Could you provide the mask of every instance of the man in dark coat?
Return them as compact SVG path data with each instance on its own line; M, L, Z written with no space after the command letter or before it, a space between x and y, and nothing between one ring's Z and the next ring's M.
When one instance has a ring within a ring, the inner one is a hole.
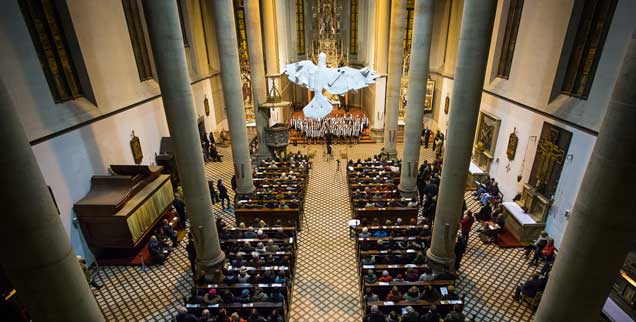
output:
M457 239L455 246L454 253L455 251L455 270L459 270L461 265L461 261L465 252L466 252L467 246L467 242L464 238L464 237L460 235Z
M424 148L428 148L429 147L429 143L431 134L431 130L427 127L423 130L422 135L424 138Z
M220 178L217 182L217 186L219 197L221 201L221 203L222 209L227 210L231 209L231 203L228 192L227 188L224 185L221 179ZM225 202L227 202L227 207L225 207Z
M186 207L185 203L181 198L181 196L177 193L175 193L175 198L173 202L173 205L177 213L179 218L180 226L184 228L186 227L186 219L187 221L186 212Z
M209 187L212 204L214 205L217 203L215 202L219 202L219 198L216 191L215 190L214 186L214 182L215 181L211 180L207 182Z

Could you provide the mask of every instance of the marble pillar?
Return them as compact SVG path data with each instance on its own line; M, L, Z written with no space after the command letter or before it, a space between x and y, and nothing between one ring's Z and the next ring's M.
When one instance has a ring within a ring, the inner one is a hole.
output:
M195 109L190 82L177 6L174 0L144 0L144 10L147 22L164 109L169 130L174 143L175 156L187 207L191 230L196 241L197 261L197 270L200 275L206 274L211 279L218 279L226 254L221 250L212 209L210 193L206 179Z
M427 253L428 257L435 262L445 266L451 264L454 259L454 248L459 222L461 218L466 179L468 171L480 106L486 68L496 8L497 0L480 0L478 1L466 1L464 5L455 73L454 87L452 95L447 138L445 145L445 152L443 159L442 171L431 245Z
M2 203L3 222L0 226L0 253L2 257L2 267L34 321L68 322L105 321L82 270L68 236L55 206L17 113L3 84L0 84L0 143L3 148L3 155L0 159L0 168L3 186Z
M636 180L636 160L628 150L636 145L636 66L636 31L631 38L603 120L561 244L547 285L534 320L540 322L574 321L581 322L594 322L599 321L600 312L616 279L628 252L633 249L633 242L636 235L636 217L633 212L636 207L636 200L633 196L633 184Z
M387 158L393 159L397 157L397 151L396 147L398 127L399 104L401 92L401 84L404 53L404 49L403 45L405 29L405 0L393 0L391 6L391 13L390 30L388 54L388 75L387 94L385 110L384 137L384 152Z
M260 107L267 101L267 87L266 83L261 30L261 24L259 0L244 0L245 8L245 13L249 58L252 95L254 103L256 128L257 132L258 146L257 157L259 160L269 158L271 155L269 148L264 141L264 129L269 126L269 109Z
M375 14L377 18L375 24L375 49L374 58L375 62L373 67L378 75L387 75L389 34L390 12L390 0L377 0L375 4L376 8ZM386 76L376 80L376 84L370 85L375 87L375 93L373 115L369 115L372 131L377 133L379 138L383 137L382 129L384 128L384 118L386 98Z
M400 177L400 183L398 188L403 195L408 196L417 196L417 191L416 182L421 143L421 134L423 126L424 107L427 79L429 64L429 55L431 46L433 19L434 0L415 0L413 34L409 72L409 84L407 100L408 101L402 162Z
M225 105L231 138L231 143L235 172L237 180L237 193L243 194L252 192L255 188L253 184L251 162L249 150L243 100L242 96L241 77L238 52L238 45L232 0L217 0L212 2L214 10L215 28L220 59L221 75Z

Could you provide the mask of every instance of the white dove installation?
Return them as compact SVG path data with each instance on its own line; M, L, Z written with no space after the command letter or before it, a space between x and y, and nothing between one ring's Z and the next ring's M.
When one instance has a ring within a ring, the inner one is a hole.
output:
M323 89L334 95L342 95L351 90L355 90L366 87L370 84L374 83L376 78L379 77L373 70L368 67L357 69L345 66L343 67L331 68L326 66L327 56L324 52L318 55L318 63L317 67L311 60L306 60L286 65L285 72L291 82L306 87L314 93L313 98L303 109L305 117L321 119L329 114L333 108L332 104L327 97L324 96Z

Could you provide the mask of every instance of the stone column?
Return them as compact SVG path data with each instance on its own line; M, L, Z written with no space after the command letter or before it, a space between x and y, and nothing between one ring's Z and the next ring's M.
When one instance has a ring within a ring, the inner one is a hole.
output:
M21 123L3 84L0 84L0 111L3 115L0 119L0 143L3 148L3 155L0 159L3 186L2 203L3 222L0 226L0 253L3 258L2 263L3 268L34 321L50 321L54 322L75 321L105 321L78 262L67 233L63 226Z
M636 161L628 149L636 145L636 62L636 32L632 36L610 100L568 224L546 289L535 317L536 322L576 321L581 322L598 322L601 309L606 299L629 250L631 250L636 232L636 217L633 212L636 207L636 200L633 196L633 184L636 180Z
M237 183L237 193L243 194L252 192L255 188L253 184L251 164L248 143L241 84L241 77L238 53L238 46L232 0L214 0L213 5L217 39L221 69L221 79L231 139L231 144Z
M436 212L432 242L427 254L434 262L446 265L450 264L454 258L454 248L459 222L461 218L466 179L469 166L480 104L497 0L480 0L478 1L466 1L464 5L455 74L454 87L452 95L447 139L445 143L446 151L443 160L442 172Z
M259 146L257 154L258 159L264 159L272 155L269 148L264 141L264 129L269 126L269 109L259 107L267 101L267 89L263 56L263 51L261 29L260 9L258 0L244 0L245 7L248 47L251 77L251 86L255 112L255 116L257 135Z
M377 19L375 23L376 32L375 35L375 59L374 68L378 75L386 75L387 71L388 58L388 54L390 10L390 0L377 0L375 4L376 6L376 15ZM384 126L384 118L386 98L386 76L376 80L376 84L370 86L375 86L375 94L373 114L368 116L372 121L372 131L376 133L380 139L383 135L382 130Z
M265 53L266 73L269 75L279 74L280 73L278 57L278 43L277 39L276 16L275 5L274 0L262 0L263 9L263 31L264 33L263 38Z
M195 109L192 95L176 0L144 0L144 10L148 26L150 39L167 122L174 144L176 161L184 193L184 199L187 205L191 231L196 239L197 265L199 274L208 274L210 278L217 278L225 257L224 252L221 250L210 198L210 193L205 175L201 144L196 121Z
M384 139L384 152L388 158L396 158L397 155L396 144L398 125L398 121L400 94L404 51L403 45L405 28L405 0L392 0L391 15L388 55L388 77L387 94L385 110Z
M433 0L415 0L414 16L413 37L409 73L409 87L407 97L408 101L404 145L400 178L400 183L398 188L402 194L412 196L417 194L416 180L420 153L422 125L424 112L423 105L424 107L427 78L429 66L429 55L431 46L434 2Z

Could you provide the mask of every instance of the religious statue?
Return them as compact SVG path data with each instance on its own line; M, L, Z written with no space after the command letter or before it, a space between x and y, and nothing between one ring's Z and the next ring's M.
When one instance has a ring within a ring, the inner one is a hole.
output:
M334 95L342 95L350 90L355 90L366 87L375 81L378 76L373 70L367 67L358 70L350 67L346 67L330 68L326 66L327 56L325 53L320 53L318 57L318 67L310 59L286 65L285 72L291 82L301 85L306 87L314 93L313 98L303 109L305 116L313 118L322 118L332 112L333 106L323 93L323 89Z

